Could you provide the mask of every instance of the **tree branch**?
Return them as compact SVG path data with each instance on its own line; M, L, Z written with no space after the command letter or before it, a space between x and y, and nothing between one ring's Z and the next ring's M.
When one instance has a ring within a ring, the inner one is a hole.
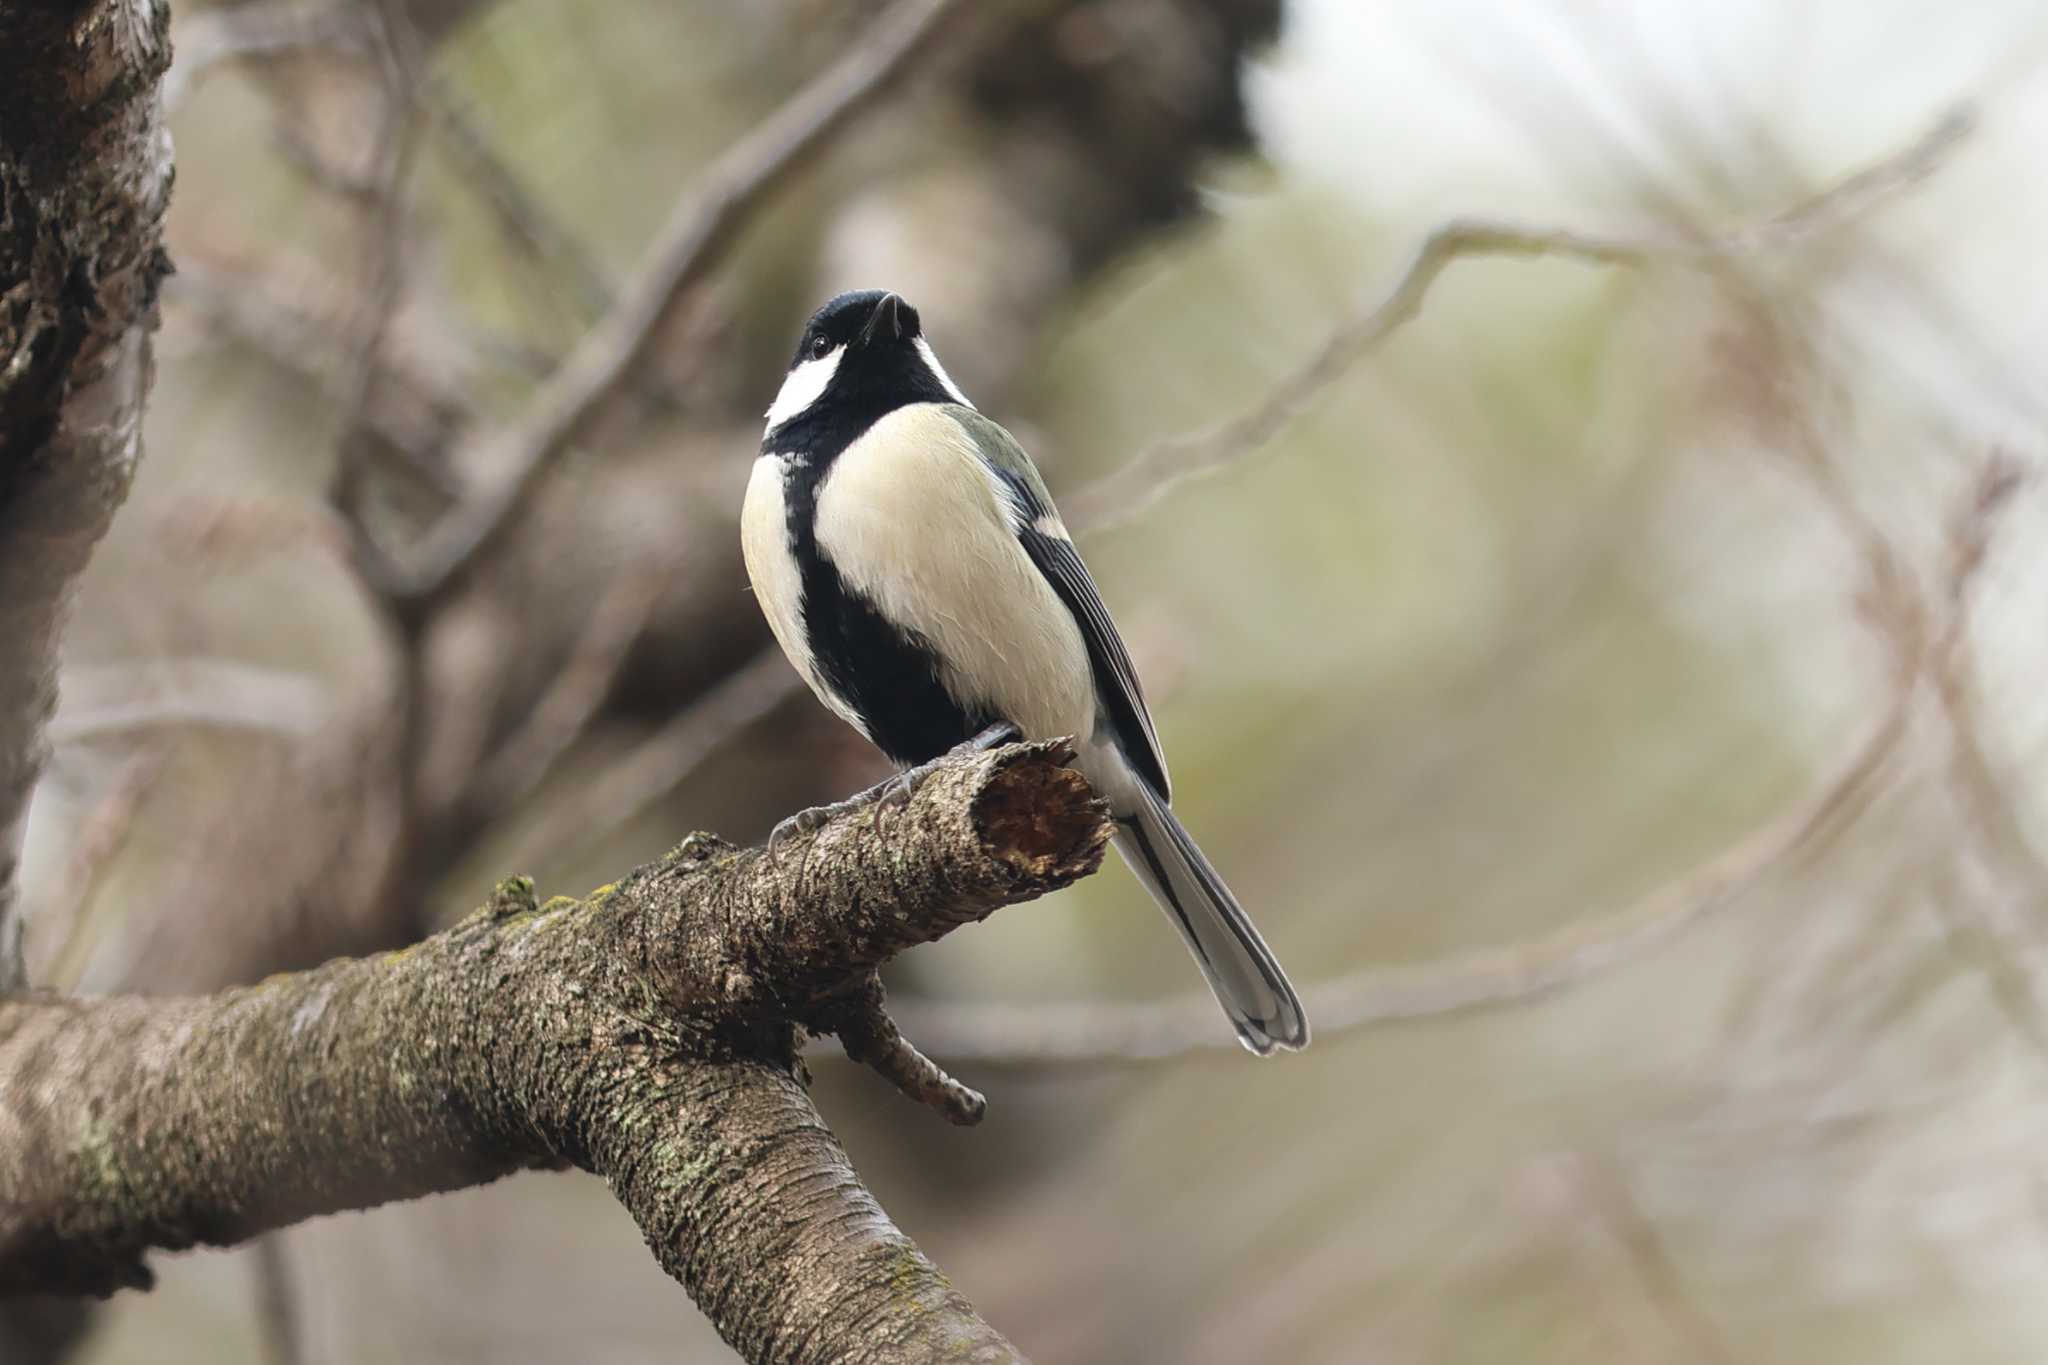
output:
M1966 109L1944 115L1916 142L1783 212L1721 236L1615 235L1457 219L1432 232L1383 296L1337 328L1313 357L1245 413L1214 428L1162 440L1070 499L1068 522L1079 534L1121 525L1142 515L1179 487L1249 455L1278 433L1330 384L1418 313L1437 277L1454 261L1472 255L1555 256L1608 265L1638 265L1665 260L1715 267L1758 249L1784 246L1831 230L1933 174L1971 129ZM1323 1038L1383 1022L1436 1016L1530 1000L1637 956L1743 892L1808 847L1859 805L1901 741L1925 663L1918 647L1901 646L1888 709L1853 755L1807 797L1623 913L1530 944L1419 968L1369 967L1307 990L1308 1007ZM1214 1026L1210 1002L1188 998L1149 1004L908 1001L897 1011L947 1059L1019 1065L1123 1064L1168 1058L1231 1044ZM1898 594L1890 547L1842 498L1841 490L1823 473L1819 488L1831 514L1843 521L1864 562L1867 600L1890 604ZM2010 491L2010 476L1994 472L1978 502L1993 509ZM1984 551L1965 545L1955 556L1973 569Z
M537 202L469 109L444 84L430 83L422 93L433 129L458 167L496 218L504 235L537 267L546 272L548 283L566 286L572 296L573 310L583 318L600 315L612 306L614 290L604 270L582 241Z
M61 745L105 739L161 728L207 727L303 738L318 732L333 714L333 703L318 680L303 673L208 656L185 656L125 665L79 666L66 671L67 694L47 728L50 742Z
M798 1027L825 1029L888 957L1009 905L1062 887L1098 868L1110 830L1102 810L1056 741L950 756L881 833L864 811L845 816L765 857L702 835L588 898L536 904L531 882L515 878L459 926L399 953L342 961L211 997L72 1000L30 995L0 1006L0 1247L0 1291L106 1291L146 1283L145 1250L237 1242L310 1216L446 1190L566 1159L604 1176L645 1232L657 1257L749 1360L1014 1359L1014 1354L876 1207L805 1094L796 1057Z
M1726 906L1806 850L1864 801L1906 733L1915 680L1899 679L1885 715L1846 762L1802 800L1759 824L1715 855L1622 912L1525 944L1420 967L1370 967L1305 989L1306 1007L1323 1041L1368 1026L1522 1003L1554 992L1647 953L1719 907ZM1036 1002L1026 1005L979 1002L901 1001L897 1011L910 1031L926 1038L935 1052L951 1060L1013 1065L1130 1064L1237 1046L1234 1037L1215 1026L1213 1002L1190 997L1151 1004Z
M643 631L675 569L675 558L657 559L621 570L595 605L588 624L556 678L542 694L523 723L482 766L450 822L458 829L482 828L497 815L515 807L539 788L577 739L584 734L606 700L629 653Z
M451 589L465 568L508 527L552 462L577 439L601 404L628 376L689 288L719 261L753 208L906 68L961 0L899 0L862 42L717 159L681 198L618 303L592 328L537 393L520 422L489 435L466 467L508 472L436 526L397 581L380 585L401 599L433 600Z
M1831 230L1933 174L1971 129L1973 120L1966 109L1948 112L1911 145L1850 176L1800 204L1748 226L1717 235L1662 233L1616 236L1479 219L1454 219L1434 229L1386 291L1332 331L1317 352L1246 412L1206 430L1174 436L1149 446L1123 466L1065 499L1068 525L1093 531L1128 524L1189 482L1216 472L1262 447L1303 412L1328 386L1417 315L1438 277L1455 261L1478 256L1550 257L1611 266L1641 266L1658 261L1711 266L1759 250L1787 246Z
M617 830L641 816L671 792L733 736L800 692L802 683L778 647L771 643L707 690L578 791L567 795L545 826L521 845L523 860L532 865L578 849L595 834Z
M1934 174L1973 126L1967 109L1947 113L1913 144L1838 182L1796 206L1720 236L1609 236L1551 227L1458 218L1434 229L1385 293L1335 329L1310 360L1275 386L1251 409L1213 428L1170 436L1145 448L1125 465L1062 499L1066 522L1078 536L1115 528L1140 518L1183 486L1247 457L1273 439L1333 383L1418 314L1437 278L1454 261L1471 256L1563 257L1598 264L1637 266L1664 259L1699 264L1717 264L1744 253L1805 240L1839 226ZM556 822L540 835L535 855L558 852L590 830L616 828L679 786L731 734L798 691L798 680L772 647L733 674L575 799L577 818ZM1171 1038L1180 1023L1210 1016L1209 1006L1180 1002L1160 1007L1070 1006L1054 1009L1050 1033L1041 1006L1030 1006L1028 1020L1000 1006L915 1005L939 1023L945 1055L1023 1061L1128 1059L1202 1046L1203 1038L1184 1043ZM1377 1016L1386 988L1380 972L1372 971L1327 989L1331 1001L1315 1005L1317 1017ZM1446 979L1471 980L1470 963L1440 968ZM1058 1035L1046 1048L1016 1041Z
M0 658L0 996L27 985L17 878L30 801L46 757L45 725L56 705L57 648L73 585L124 499L139 455L142 409L154 372L149 336L157 323L157 290L168 269L161 228L171 183L171 148L161 122L158 87L170 59L167 7L159 0L104 0L93 4L0 5L0 638L7 646ZM21 1365L61 1360L90 1321L78 1304L14 1302L0 1316L0 1355Z
M151 0L112 0L91 5L0 8L0 638L8 643L0 662L0 992L23 984L15 875L31 792L45 762L44 728L56 701L56 649L72 585L124 498L139 451L141 409L153 373L148 337L155 324L158 284L169 268L161 247L161 222L170 187L171 151L159 119L158 82L170 59L166 7Z
M317 7L271 0L209 9L184 19L179 33L178 59L164 81L163 99L166 114L174 114L207 76L224 63L273 57L309 50L335 50L368 57L372 45L360 12L353 4L337 3Z

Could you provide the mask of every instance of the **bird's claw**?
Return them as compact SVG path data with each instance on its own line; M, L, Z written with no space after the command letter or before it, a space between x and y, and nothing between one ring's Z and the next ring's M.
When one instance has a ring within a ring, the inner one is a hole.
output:
M1023 736L1018 727L1005 721L992 724L955 747L954 752L965 753L984 752L1010 742L1021 741Z
M997 722L957 745L945 756L915 765L878 784L855 800L872 799L874 811L874 829L879 834L885 831L885 813L890 809L905 810L918 790L934 773L946 757L983 752L1020 738L1022 733L1009 722Z
M929 775L928 766L921 766L896 774L877 786L873 802L873 828L877 835L885 834L885 815L890 808L906 809L923 779Z
M802 809L779 821L772 829L768 838L765 851L768 862L772 865L776 862L781 846L792 838L813 834L835 816L847 808L849 803L842 802Z
M775 824L768 838L765 852L770 865L775 863L780 847L791 838L812 834L834 818L871 807L875 833L886 833L886 814L890 809L905 810L916 793L944 761L943 756L905 769L844 800L799 810ZM948 755L984 752L1021 738L1021 731L1007 722L997 722L954 747Z

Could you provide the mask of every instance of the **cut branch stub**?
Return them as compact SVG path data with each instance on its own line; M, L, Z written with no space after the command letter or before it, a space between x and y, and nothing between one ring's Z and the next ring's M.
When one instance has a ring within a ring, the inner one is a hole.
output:
M1061 888L1099 869L1111 831L1105 808L1069 764L1074 752L1065 740L1051 740L950 757L878 829L866 811L835 819L811 835L792 838L771 858L761 851L734 854L722 845L686 845L662 865L644 870L647 894L665 902L659 886L680 862L731 861L721 897L693 899L663 924L662 933L683 949L652 964L670 1004L691 1014L707 1003L719 1015L809 1020L819 1005L842 998L885 961L907 948L984 918L1001 906Z
M847 1027L886 1077L960 1119L975 1106L896 1035L866 983L894 953L1076 880L1098 868L1111 830L1103 810L1056 741L948 756L883 827L864 809L839 816L770 859L701 834L614 885L541 903L527 879L511 878L461 924L398 953L341 961L211 997L62 1000L32 995L0 1003L0 1202L0 1291L103 1292L144 1281L148 1249L234 1243L314 1215L462 1187L567 1157L607 1178L663 1262L750 1359L1014 1358L863 1190L797 1081L796 1031L858 1000Z
M1074 756L1069 740L1059 740L1011 752L1040 752L1052 762L1024 766L1012 760L1004 763L993 779L981 786L970 812L996 859L1014 870L1021 884L1051 879L1070 882L1099 868L1110 833L1106 805L1094 797L1084 778L1068 765Z

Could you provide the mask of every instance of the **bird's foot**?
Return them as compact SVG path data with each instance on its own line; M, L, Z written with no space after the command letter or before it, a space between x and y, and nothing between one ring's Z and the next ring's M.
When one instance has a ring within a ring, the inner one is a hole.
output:
M995 723L956 746L952 753L967 753L984 752L1008 743L1021 741L1024 737L1018 727L1005 721Z
M813 834L836 816L850 813L861 808L870 793L864 792L852 798L800 810L781 820L771 829L764 852L770 865L776 864L782 846L792 839Z
M996 723L954 747L947 755L907 768L846 799L800 810L778 822L770 832L765 852L772 865L782 846L791 839L815 833L832 819L870 808L877 834L885 832L885 812L905 809L916 792L948 756L986 751L1021 738L1021 731L1007 722Z
M917 791L941 765L951 757L984 752L1021 738L1021 732L1008 722L998 722L955 746L946 755L909 767L851 800L855 807L867 800L873 803L875 829L878 834L884 831L886 811L906 809Z

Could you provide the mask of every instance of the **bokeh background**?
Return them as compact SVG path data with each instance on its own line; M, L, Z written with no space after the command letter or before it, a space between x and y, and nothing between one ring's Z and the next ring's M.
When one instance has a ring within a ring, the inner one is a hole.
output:
M634 279L641 251L701 170L868 29L868 4L345 0L331 6L178 7L172 92L179 175L146 462L80 602L27 868L31 973L76 990L203 990L425 933L515 871L575 894L707 827L739 840L883 771L863 743L793 688L743 587L734 519L766 406L804 313L836 288L883 283L912 297L954 375L1074 495L1158 441L1252 412L1391 284L1433 227L1460 215L1606 234L1649 248L1616 265L1545 255L1451 263L1412 320L1321 383L1271 441L1209 442L1217 467L1082 543L1152 691L1182 810L1305 990L1321 1032L1311 1052L1258 1065L1232 1047L1175 938L1121 868L910 955L890 979L907 1027L992 1100L980 1130L954 1131L821 1047L819 1102L888 1210L1021 1348L1043 1362L2034 1362L2048 1352L2048 813L2043 455L2048 12L2026 0L1453 4L1428 0L1129 0L972 6L901 83L773 191L491 553L423 622L394 618L352 567L352 533L400 551L500 473L488 441ZM599 1182L567 1172L302 1226L253 1249L159 1259L160 1288L114 1299L80 1358L94 1363L731 1360ZM1970 123L1887 181L1883 169L1960 109Z

